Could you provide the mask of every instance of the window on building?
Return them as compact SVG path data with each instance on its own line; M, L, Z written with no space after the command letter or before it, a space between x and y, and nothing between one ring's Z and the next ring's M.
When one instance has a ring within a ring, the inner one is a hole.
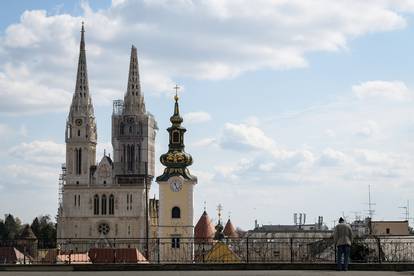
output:
M114 196L112 193L109 197L109 215L114 215Z
M75 166L76 174L79 175L81 174L81 170L82 156L82 150L80 147L79 149L75 149Z
M179 143L180 142L179 133L178 131L174 131L172 135L172 139L173 141L171 142L175 143Z
M390 234L390 228L386 228L386 234Z
M106 215L107 213L107 199L106 195L102 195L101 202L101 213L102 215Z
M180 248L180 238L177 237L173 237L171 240L171 247L174 248Z
M124 125L121 121L120 128L120 135L124 135Z
M80 208L80 195L78 195L78 205Z
M99 213L99 197L100 196L96 195L94 197L94 215L98 215Z
M171 215L172 218L180 218L180 208L175 206L175 207L172 208Z
M135 155L135 149L134 145L127 145L127 167L128 171L132 171L134 167Z
M71 138L72 136L72 127L73 126L69 125L67 127L67 139Z
M77 195L74 195L74 206L77 206Z
M78 130L77 134L78 132L78 136L80 136L80 130Z

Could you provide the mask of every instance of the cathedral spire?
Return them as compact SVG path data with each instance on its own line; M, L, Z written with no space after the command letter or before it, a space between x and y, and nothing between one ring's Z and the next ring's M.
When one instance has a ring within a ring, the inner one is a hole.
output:
M132 44L129 70L128 83L127 91L124 98L124 112L131 115L134 114L140 114L145 113L145 105L143 97L141 93L140 79L139 72L137 53L137 48Z
M85 41L84 35L85 31L84 27L84 23L82 21L81 33L80 50L78 63L77 78L75 92L81 98L85 98L86 101L89 96L89 87L88 83L87 66L86 60Z

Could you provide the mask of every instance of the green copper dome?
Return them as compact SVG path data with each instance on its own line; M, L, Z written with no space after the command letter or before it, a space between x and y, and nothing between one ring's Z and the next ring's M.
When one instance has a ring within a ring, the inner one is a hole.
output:
M174 114L170 117L170 121L172 124L167 130L169 133L169 149L167 153L161 155L160 159L161 163L165 166L164 172L161 176L157 177L157 181L167 181L171 176L175 176L180 175L187 179L196 180L196 177L191 175L187 167L192 165L193 161L192 156L184 151L185 146L184 143L184 134L187 130L181 126L183 119L180 115L179 110L178 98L177 94L174 98L175 102L174 109Z

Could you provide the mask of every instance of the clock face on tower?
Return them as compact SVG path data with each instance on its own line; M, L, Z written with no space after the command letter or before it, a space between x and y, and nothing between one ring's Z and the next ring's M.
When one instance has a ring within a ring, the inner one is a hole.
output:
M77 126L81 126L82 124L82 119L77 119L75 122L75 123Z
M178 179L174 179L170 181L170 187L173 192L179 192L182 188L182 181Z

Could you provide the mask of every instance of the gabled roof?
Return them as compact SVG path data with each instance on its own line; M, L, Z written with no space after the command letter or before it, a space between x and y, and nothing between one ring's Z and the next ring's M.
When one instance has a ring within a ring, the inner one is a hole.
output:
M37 238L33 232L30 226L30 225L27 224L22 231L22 233L20 235L20 239L31 240L37 240Z
M237 232L230 219L229 218L226 224L223 232L226 237L231 238L239 238L239 236Z
M214 231L214 226L211 220L206 211L205 210L196 225L194 229L194 238L197 239L211 239L214 237L215 229Z

